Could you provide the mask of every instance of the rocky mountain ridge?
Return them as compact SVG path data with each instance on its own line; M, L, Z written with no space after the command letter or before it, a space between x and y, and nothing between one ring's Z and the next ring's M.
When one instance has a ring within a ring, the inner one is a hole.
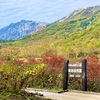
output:
M39 22L35 22L34 20L34 22L30 20L21 20L21 21L16 23L12 23L9 25L1 29L0 30L0 40L7 40L5 41L10 40L16 40L22 37L26 36L32 32L36 31L36 30L40 31L38 30L42 30L46 27L46 23Z

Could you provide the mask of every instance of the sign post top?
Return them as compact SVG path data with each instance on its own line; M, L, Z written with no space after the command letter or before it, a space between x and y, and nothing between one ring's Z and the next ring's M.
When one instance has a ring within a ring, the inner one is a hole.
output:
M68 64L69 67L82 67L82 64L80 63L78 64Z

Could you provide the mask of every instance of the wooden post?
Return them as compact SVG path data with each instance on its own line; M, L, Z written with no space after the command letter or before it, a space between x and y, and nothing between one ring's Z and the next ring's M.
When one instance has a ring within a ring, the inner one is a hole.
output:
M68 88L68 68L69 60L68 60L64 62L63 75L63 90L67 90Z
M82 91L87 91L87 60L85 59L83 60L82 61Z

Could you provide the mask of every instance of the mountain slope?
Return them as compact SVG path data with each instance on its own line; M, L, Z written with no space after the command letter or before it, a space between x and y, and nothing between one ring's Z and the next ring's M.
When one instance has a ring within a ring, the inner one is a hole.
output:
M46 23L39 23L41 22L37 23L39 22L35 22L28 20L22 20L19 22L10 24L10 25L5 27L1 29L0 30L0 40L15 40L24 36L28 35L29 33L38 29L38 30L42 30L46 25Z
M97 15L100 14L100 6L95 6L97 7L90 7L86 9L80 9L75 11L71 14L68 16L64 18L63 18L55 23L52 24L48 27L47 27L46 31L50 30L54 32L51 32L51 34L54 34L59 31L59 34L66 33L64 34L71 33L75 33L87 28L88 26L96 24L94 23L100 19L97 18L100 18L100 16Z
M91 27L100 22L100 6L96 6L94 7L90 7L86 9L82 9L74 11L72 14L71 13L69 17L62 18L64 19L63 22L61 18L60 20L48 25L45 29L32 36L32 35L25 38L25 40L31 39L35 41L43 39L47 39L47 42L50 38L50 40L55 41L61 39L67 39L68 34L72 34L76 33L75 34L88 29L90 27ZM21 40L24 41L24 38Z
M15 57L16 56L21 56L25 57L29 56L36 55L37 57L42 55L45 52L49 50L53 50L55 52L60 55L62 55L68 58L77 58L83 56L88 56L92 54L93 54L99 57L100 59L100 10L99 12L100 8L99 6L97 7L91 7L86 9L82 9L81 8L80 13L75 13L78 11L73 12L70 16L71 17L64 18L64 20L60 20L47 26L45 29L39 32L36 33L38 34L29 35L29 36L19 40L12 42L8 42L1 45L2 49L3 50L7 50L8 47L11 52L14 52ZM86 13L83 17L83 12Z
M84 16L94 16L92 15L96 14L100 12L100 6L95 6L93 7L89 7L85 9L82 9L80 8L76 10L68 16L65 17L60 20L56 21L58 22L61 21L59 22L64 21L69 19L80 18Z

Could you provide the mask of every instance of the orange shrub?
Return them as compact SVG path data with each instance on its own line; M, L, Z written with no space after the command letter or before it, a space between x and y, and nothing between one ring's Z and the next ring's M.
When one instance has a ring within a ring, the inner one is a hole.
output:
M89 77L94 78L100 78L100 61L97 57L93 56L87 58L88 62L88 71L89 69L88 73Z
M47 65L47 68L57 73L61 72L62 71L63 61L64 63L64 58L60 56L58 56L58 55L51 52L51 51L47 51L49 52L44 53L41 58L43 59L41 59L42 63L43 63Z
M88 78L100 78L100 59L94 55L92 55L88 57L82 57L80 61L83 59L87 59L88 67Z

